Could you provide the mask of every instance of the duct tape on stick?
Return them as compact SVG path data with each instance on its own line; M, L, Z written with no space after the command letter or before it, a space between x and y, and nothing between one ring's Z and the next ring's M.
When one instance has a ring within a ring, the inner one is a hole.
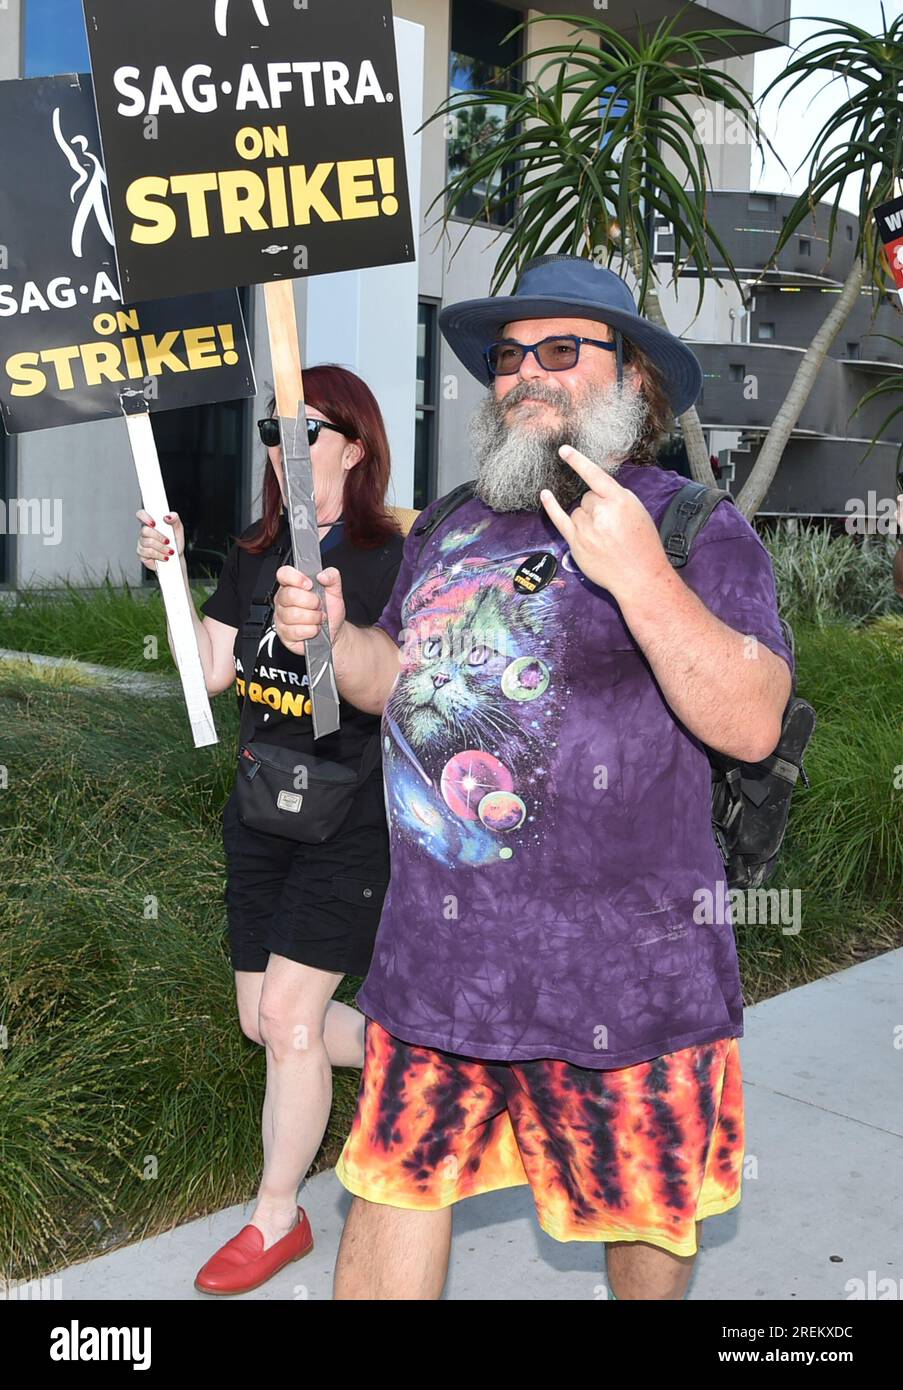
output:
M323 568L320 548L313 479L305 416L305 405L301 400L295 419L280 417L287 505L294 556L294 566L310 578L325 610L325 593L315 577ZM328 622L316 638L306 640L304 645L315 740L340 728L339 696L335 679Z
M323 568L320 549L312 464L307 436L301 361L293 281L267 283L265 290L267 321L277 407L282 443L286 500L294 557L294 566L309 578L325 609L324 592L316 577ZM340 727L339 698L335 679L329 626L325 624L317 638L304 641L315 740L335 731Z

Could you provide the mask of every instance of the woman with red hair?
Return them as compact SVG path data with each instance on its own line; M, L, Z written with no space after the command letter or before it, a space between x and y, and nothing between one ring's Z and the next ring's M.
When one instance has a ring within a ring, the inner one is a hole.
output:
M325 843L304 843L256 828L239 820L235 788L222 815L227 868L226 898L240 1025L246 1035L266 1048L267 1084L263 1112L263 1175L251 1221L207 1261L196 1278L196 1288L211 1294L236 1294L256 1287L313 1247L309 1223L296 1192L322 1142L332 1101L332 1066L363 1067L364 1016L332 997L345 974L366 975L389 876L389 853L379 745L379 719L341 701L339 731L314 741L305 658L288 652L274 631L272 608L262 627L252 671L243 668L242 653L254 652L243 630L261 588L275 588L276 557L291 555L279 429L271 402L269 415L257 424L268 453L262 492L262 516L242 534L228 556L215 593L204 602L195 623L208 692L215 695L236 684L242 712L242 744L258 738L291 753L344 764L362 775L347 817ZM304 371L305 402L323 565L339 569L349 620L365 627L374 623L389 600L401 559L403 535L385 503L390 475L389 446L380 408L368 386L350 370L329 363ZM170 547L147 512L137 512L142 525L138 553L149 570L178 556L187 580L182 523L175 514L163 518L173 526L177 549Z

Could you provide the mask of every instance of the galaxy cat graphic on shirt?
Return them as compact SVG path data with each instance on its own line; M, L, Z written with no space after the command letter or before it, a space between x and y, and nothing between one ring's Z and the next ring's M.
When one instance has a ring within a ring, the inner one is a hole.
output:
M535 594L518 591L513 580L530 551L494 560L477 556L437 562L408 594L404 605L400 676L386 706L383 727L387 810L394 835L408 836L446 866L478 866L518 857L540 841L540 824L550 792L547 768L555 750L562 706L567 694L556 682L556 673L565 663L567 635L554 613L565 581L558 576Z

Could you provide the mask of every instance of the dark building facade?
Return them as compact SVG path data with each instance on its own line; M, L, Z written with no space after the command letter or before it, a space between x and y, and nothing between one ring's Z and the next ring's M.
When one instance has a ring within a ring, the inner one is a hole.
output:
M852 265L858 238L858 218L840 210L831 247L828 243L829 204L819 204L775 261L774 248L794 198L744 190L714 192L709 199L710 220L736 267L743 289L743 305L731 316L729 341L692 341L704 369L704 385L698 408L706 430L737 433L736 447L728 449L725 472L735 496L746 481L808 345L823 322ZM887 395L861 409L862 397L882 379L898 376L903 394L903 307L896 292L867 284L835 338L783 456L782 463L760 510L762 514L793 516L844 516L852 499L894 496L897 450L903 439L903 412L868 451L892 405ZM658 231L659 260L668 261L668 236ZM728 294L713 285L706 294Z

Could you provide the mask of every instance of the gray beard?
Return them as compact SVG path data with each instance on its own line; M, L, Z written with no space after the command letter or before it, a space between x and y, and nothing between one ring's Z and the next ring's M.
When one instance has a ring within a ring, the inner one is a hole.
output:
M649 408L641 394L612 383L606 388L592 387L576 400L564 389L539 380L521 382L499 401L492 386L470 421L471 444L478 468L474 494L494 511L541 510L540 491L548 488L562 507L567 508L586 490L583 480L557 455L560 445L570 444L612 475L631 454L641 435ZM511 410L518 401L531 397L559 404L560 418L549 425L537 426L517 420L531 413L531 407Z

